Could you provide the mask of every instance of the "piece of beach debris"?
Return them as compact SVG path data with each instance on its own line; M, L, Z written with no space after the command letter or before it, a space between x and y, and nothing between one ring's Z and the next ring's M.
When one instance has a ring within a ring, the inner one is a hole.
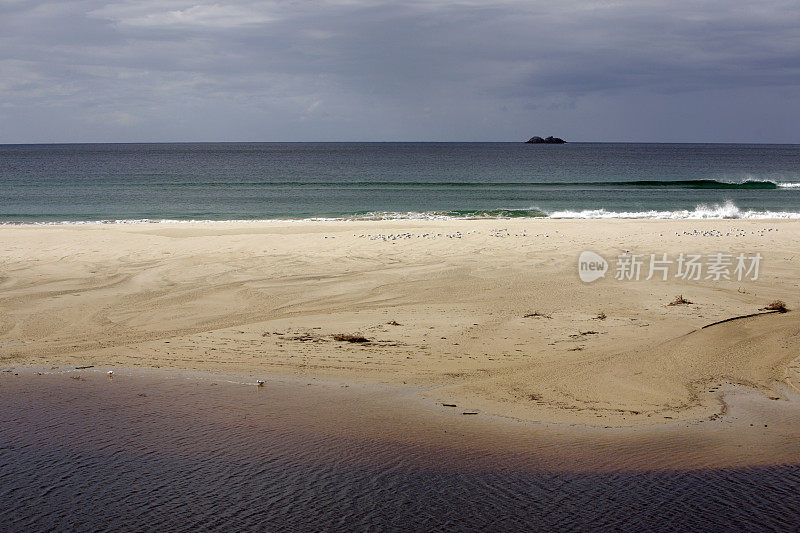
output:
M538 317L545 318L551 318L553 317L549 314L541 313L542 312L535 311L535 312L524 315L523 318L540 318Z
M333 334L333 339L337 341L355 343L367 343L372 342L368 339L358 334Z
M580 332L578 334L574 334L570 335L571 338L575 338L585 336L591 335L595 335L599 334L599 332L592 330L588 330L590 331Z
M781 300L775 300L768 305L758 310L763 311L776 311L781 313L785 313L790 310L786 307L786 303Z
M457 405L455 404L443 403L442 406L447 407L457 407Z
M309 333L304 333L306 334L297 335L287 338L281 337L286 340L290 340L302 342L315 342L321 340L321 339Z
M737 316L725 319L708 324L702 327L701 329L705 329L709 327L729 322L736 320L758 316L763 315L779 313L785 313L790 311L784 307L783 309L762 310L760 312Z
M599 320L605 320L607 317L606 313L602 311L601 311L598 315L594 317L594 319Z
M463 414L461 415L477 415L478 413L479 412L471 411L466 411L461 413Z
M401 324L394 320L391 321L387 323L388 325L397 326L401 326Z
M79 370L92 368L95 366L93 365L88 365L84 366L78 366L74 368L77 370Z
M674 300L669 303L668 306L688 305L693 304L693 302L683 297L682 293L681 295L676 296Z

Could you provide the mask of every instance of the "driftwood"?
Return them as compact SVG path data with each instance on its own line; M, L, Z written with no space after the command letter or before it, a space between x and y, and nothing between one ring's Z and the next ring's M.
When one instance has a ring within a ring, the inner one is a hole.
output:
M335 334L332 336L334 340L342 342L359 343L367 343L371 342L369 339L357 334Z
M789 311L785 310L777 309L775 310L771 310L738 316L733 317L722 320L705 325L700 329L705 329L712 326L741 319L757 316L776 313L785 313Z

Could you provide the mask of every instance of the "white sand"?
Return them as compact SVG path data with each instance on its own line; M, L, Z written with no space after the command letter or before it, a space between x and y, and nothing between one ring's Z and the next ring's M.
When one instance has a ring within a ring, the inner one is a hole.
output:
M490 413L542 421L618 426L712 417L724 408L718 391L728 383L744 385L780 398L782 387L798 387L800 376L800 222L767 220L661 221L512 219L490 220L343 222L246 222L114 225L0 226L0 366L88 364L253 372L265 375L333 376L351 381L415 385L429 398ZM610 259L627 250L638 253L742 253L763 255L759 280L616 281L612 275L588 285L578 280L577 255L588 248ZM797 311L756 317L699 330L704 324L757 310L778 298ZM358 333L374 341L363 345L332 340L336 333ZM695 303L689 305L667 306L678 293ZM523 318L534 311L548 316Z

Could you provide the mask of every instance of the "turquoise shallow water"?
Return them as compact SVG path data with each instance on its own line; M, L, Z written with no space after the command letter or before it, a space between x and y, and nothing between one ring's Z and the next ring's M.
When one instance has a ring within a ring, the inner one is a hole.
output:
M165 144L0 145L0 222L33 222L162 219L213 220L330 217L334 218L471 217L529 216L667 218L705 217L752 218L800 218L800 145L640 144L575 143L563 145L528 145L521 143L195 143Z

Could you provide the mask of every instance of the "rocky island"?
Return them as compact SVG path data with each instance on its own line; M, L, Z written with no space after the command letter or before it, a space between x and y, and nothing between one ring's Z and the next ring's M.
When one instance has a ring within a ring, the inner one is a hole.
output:
M549 136L547 138L543 138L538 136L535 136L524 142L527 144L564 144L567 142L560 138Z

